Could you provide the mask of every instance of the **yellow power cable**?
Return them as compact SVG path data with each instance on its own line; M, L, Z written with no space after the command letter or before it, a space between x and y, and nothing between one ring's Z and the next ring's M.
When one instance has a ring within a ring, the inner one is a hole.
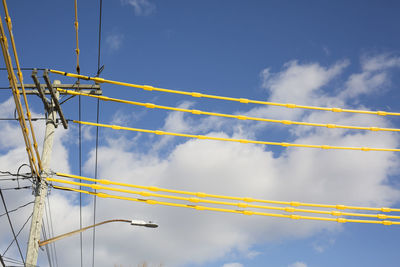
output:
M190 195L202 198L208 197L213 198L233 200L248 202L255 202L273 204L284 205L288 205L298 207L303 206L312 207L327 208L331 208L339 210L365 210L370 211L393 212L400 212L400 209L385 207L378 208L370 207L363 207L340 205L317 204L313 203L305 203L293 201L280 201L266 200L247 197L236 197L219 195L209 194L201 192L193 192L180 190L176 190L161 188L153 186L144 186L125 183L110 181L112 180L100 179L96 179L75 175L56 172L57 177L58 176L80 180L95 182L106 185L114 185L134 188L145 189L150 191L159 192L157 191L163 192L181 194Z
M236 206L240 208L254 208L261 209L276 210L283 211L291 213L295 212L323 214L327 215L336 216L368 217L372 218L385 219L391 218L396 219L400 219L400 216L381 214L370 214L354 213L334 211L312 210L306 209L302 209L290 207L281 207L269 206L257 205L245 203L238 203L222 201L218 201L198 198L192 197L186 197L167 195L153 193L145 191L136 191L103 186L98 184L92 184L76 182L65 180L53 178L47 178L47 181L67 184L72 185L87 187L97 190L106 190L123 193L133 194L140 195L146 197L155 197L186 201L194 203L204 203L220 205L232 206Z
M273 217L287 218L296 220L303 219L307 220L328 221L342 223L350 222L357 223L379 224L388 225L400 225L400 222L387 220L364 220L341 218L332 218L320 217L306 216L295 214L288 215L284 214L269 213L253 211L245 210L236 210L221 208L217 208L197 205L183 204L165 202L149 199L143 199L127 197L119 196L112 195L104 193L95 193L83 190L65 187L57 186L52 186L56 189L66 190L71 191L83 193L91 195L95 195L102 198L109 198L132 201L145 203L152 205L160 205L177 207L188 208L198 210L204 210L222 212L229 213L233 213L247 215L255 215Z
M150 133L160 135L176 136L181 137L192 138L204 140L226 141L231 142L246 143L268 145L287 147L300 147L309 148L332 149L346 150L367 151L373 151L396 152L400 152L400 149L388 148L381 148L359 147L347 147L341 146L319 145L298 144L292 143L278 142L262 141L258 141L243 139L226 138L206 136L204 135L199 135L187 134L168 132L157 130L150 130L135 128L126 127L115 125L111 125L96 123L79 121L73 120L74 123L109 128L116 130L125 130L130 131Z
M42 171L42 165L35 134L32 121L31 119L31 115L24 85L23 80L23 76L21 70L19 61L17 51L13 34L12 29L12 24L11 19L9 15L7 4L5 0L3 0L3 4L5 11L5 20L9 31L10 37L10 41L12 45L15 61L17 69L17 73L20 82L26 109L26 113L29 123L31 131L32 138L34 150L35 150L37 158L39 170Z
M394 128L368 127L331 124L313 123L292 121L288 120L281 120L262 118L240 115L235 115L219 113L203 111L199 110L191 109L180 108L158 105L151 103L145 103L133 101L119 99L103 96L101 96L62 89L56 89L60 92L72 95L86 96L99 99L105 101L110 101L145 107L152 109L154 108L159 109L176 111L189 113L197 115L204 115L221 117L238 119L239 120L248 120L268 122L276 123L280 123L286 125L300 125L304 126L325 127L331 129L337 128L342 129L367 130L374 131L386 131L399 132L400 129Z
M139 88L148 91L156 91L189 96L199 98L199 97L238 102L247 104L248 103L266 105L284 107L293 109L294 108L327 111L366 114L385 116L387 115L394 116L400 116L400 113L394 112L378 111L358 110L338 108L299 105L290 103L282 103L252 100L244 98L240 98L226 97L195 92L188 92L176 90L155 87L147 85L141 85L104 79L104 78L86 76L78 74L70 73L65 72L56 70L48 70L53 73L76 78L87 80L92 80L98 83L106 83L130 87L135 88Z
M74 24L76 36L76 48L75 50L77 58L76 69L77 73L80 74L79 56L80 52L79 47L79 40L78 31L79 27L78 20L77 0L75 0L74 3L75 15L75 19Z
M32 150L32 147L29 136L29 130L26 124L22 105L20 99L20 95L19 91L16 77L13 69L11 57L8 48L7 38L4 29L1 18L0 21L0 41L5 63L7 69L9 82L12 89L13 96L17 111L19 124L20 124L23 136L29 161L33 172L40 178L40 173L36 164L34 153Z

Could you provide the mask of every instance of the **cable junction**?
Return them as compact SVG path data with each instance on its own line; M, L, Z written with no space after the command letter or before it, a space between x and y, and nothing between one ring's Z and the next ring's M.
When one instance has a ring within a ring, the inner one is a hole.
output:
M105 101L110 101L145 107L151 109L159 109L175 111L183 112L198 115L204 115L221 117L238 119L239 120L247 120L267 122L278 123L286 125L298 125L305 126L324 127L330 129L349 129L358 130L381 131L396 132L400 132L400 129L396 128L367 127L359 126L353 126L332 124L314 123L293 121L287 120L280 120L247 116L243 115L235 115L219 113L203 111L199 110L191 109L180 108L158 105L151 103L145 103L114 98L78 92L69 90L61 89L56 89L60 92L72 95L85 96L99 99Z
M316 110L336 112L367 114L373 115L388 116L400 116L400 113L396 112L377 111L361 110L348 109L332 107L324 107L312 106L300 105L289 103L283 103L253 100L245 98L239 98L220 96L195 92L190 92L163 88L155 87L148 85L141 85L130 83L115 81L97 77L93 77L77 74L71 73L55 70L48 70L52 73L62 75L69 77L77 78L87 80L91 80L97 83L105 83L119 85L129 87L142 89L146 91L155 91L176 94L189 96L197 98L206 98L237 102L248 104L255 104L284 107L292 109L296 108L303 109Z
M174 136L205 140L223 141L249 144L272 145L274 146L291 147L314 148L327 149L345 150L364 151L370 151L393 152L400 152L400 149L396 148L384 148L362 147L333 146L331 145L319 145L301 144L281 142L264 141L260 141L244 139L225 138L219 137L215 137L203 135L198 135L188 134L169 132L157 130L151 130L113 125L80 121L73 120L72 122L75 123L85 125L97 126L106 128L110 128L114 130L124 130L137 132L150 133L158 135Z
M276 217L293 219L297 220L302 219L307 220L328 221L342 223L350 222L355 223L382 224L385 225L400 225L400 221L382 220L369 220L351 219L340 217L336 218L326 217L307 216L296 214L287 214L271 213L241 209L232 209L215 207L196 205L198 204L189 204L175 203L156 200L113 195L100 192L92 192L63 186L53 185L53 188L63 190L71 191L93 195L103 198L110 198L144 203L152 205L159 205L176 207L187 208L198 210L217 211L217 212L232 213L247 215L255 215L271 217ZM243 205L238 205L241 203L231 203L232 205L236 205L240 208L249 207L247 203L243 203ZM292 213L296 210L292 207L288 207L284 211ZM200 201L188 197L187 200L193 203L199 203ZM342 216L336 211L331 211L330 215L335 216ZM73 182L64 181L65 184L81 184ZM58 180L60 179L48 178L49 181L54 180ZM86 183L85 187L90 187L92 186ZM104 190L110 190L110 188L103 187ZM223 201L220 205L226 205ZM149 193L146 195L150 196L153 194ZM185 197L179 200L186 200ZM212 204L217 204L217 200ZM380 216L383 214L378 214L375 216ZM357 215L347 215L350 216L359 216ZM267 209L271 207L264 206ZM307 210L309 212L313 212L315 211ZM318 210L314 213L320 213ZM386 218L387 215L382 215ZM298 212L304 212L303 210Z

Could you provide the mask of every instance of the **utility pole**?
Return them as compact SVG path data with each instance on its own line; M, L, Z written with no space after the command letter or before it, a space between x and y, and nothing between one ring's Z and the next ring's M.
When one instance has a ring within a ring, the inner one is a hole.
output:
M48 112L48 117L47 117L45 134L42 153L41 157L43 172L40 179L38 179L36 185L34 195L35 193L34 209L32 218L27 250L26 261L26 266L32 267L37 265L38 252L40 236L42 225L43 209L44 211L45 199L47 194L48 188L46 181L44 180L50 173L50 163L52 151L54 137L56 125L56 120L57 112L56 108L55 101L51 101L50 108L47 112ZM60 84L60 81L54 80L54 85ZM58 92L56 92L56 97L58 101L59 96Z
M56 79L52 85L48 73L48 69L44 70L43 75L46 85L40 84L37 74L37 70L34 69L31 76L35 84L27 84L23 86L26 88L33 88L27 91L28 94L38 95L42 101L47 114L46 128L41 159L43 171L37 179L37 182L34 190L35 200L28 243L26 259L26 266L31 267L37 266L38 253L41 229L42 229L43 213L46 198L48 190L46 179L51 173L50 165L55 129L58 125L58 121L60 121L66 130L68 127L68 123L63 114L61 108L61 104L71 98L69 98L60 103L59 102L59 93L56 88L60 88L78 90L90 94L101 95L102 93L100 85L96 84L91 85L87 84L61 84L61 82ZM46 97L46 95L51 95L51 102ZM56 118L58 114L59 119Z

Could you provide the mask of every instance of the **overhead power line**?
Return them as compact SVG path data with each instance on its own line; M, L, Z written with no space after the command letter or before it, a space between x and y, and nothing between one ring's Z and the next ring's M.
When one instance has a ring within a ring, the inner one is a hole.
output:
M349 147L343 146L321 145L299 144L293 143L279 142L263 141L259 141L244 139L225 138L219 137L215 137L203 135L198 135L178 133L169 132L157 130L151 130L135 128L104 124L88 122L79 121L73 120L74 123L85 125L98 126L108 128L115 130L124 130L138 132L150 133L158 135L162 135L182 137L204 140L224 141L231 142L243 143L248 144L254 144L269 145L287 147L317 148L322 149L350 150L361 151L370 151L393 152L400 152L400 149L394 148L384 148L362 147Z
M330 208L340 210L363 210L368 211L391 212L400 212L400 209L385 207L378 208L374 207L363 207L357 206L339 205L323 204L309 203L305 203L293 201L281 201L267 200L248 197L238 197L219 195L203 193L204 192L194 192L179 190L168 189L152 186L144 186L112 181L105 179L94 179L86 177L56 172L57 176L93 182L95 181L101 184L122 186L134 188L144 189L155 192L161 192L181 194L194 196L202 198L208 197L209 198L225 199L229 200L242 201L250 203L255 202L272 204L283 205L288 205L296 207L300 207L303 206L307 207Z
M43 170L42 169L41 161L35 134L31 118L31 114L27 98L23 81L23 76L20 65L16 47L12 30L12 25L11 18L9 14L7 6L6 1L3 0L3 4L5 12L5 20L8 28L10 39L12 46L14 57L17 69L17 74L20 82L24 100L27 118L28 118L33 143L33 147L35 151L36 154L39 171ZM14 74L14 70L10 71ZM14 88L14 89L18 91L18 88Z
M254 100L243 98L238 98L228 97L206 94L195 92L189 92L155 87L148 85L141 85L111 80L106 79L97 77L93 77L76 74L55 70L49 70L50 72L70 77L78 78L86 80L91 80L98 83L106 83L118 85L135 88L139 88L148 91L156 91L168 93L184 95L193 97L198 98L206 98L222 100L237 102L248 104L248 103L255 104L283 107L293 109L295 108L304 109L337 112L354 113L375 115L386 116L400 116L400 113L394 112L378 111L360 110L348 109L332 107L324 107L312 106L300 105L289 103L281 103L264 101Z
M92 195L97 195L97 197L118 199L144 203L152 205L162 205L166 206L186 208L204 211L204 210L221 212L228 213L232 213L246 215L255 215L271 217L285 218L297 220L303 219L304 220L329 221L332 222L344 223L348 222L355 223L375 224L390 225L400 225L400 222L396 221L384 220L365 220L342 218L343 217L335 218L323 217L307 216L295 214L284 214L270 213L247 210L231 209L210 207L191 204L184 204L167 202L150 199L135 198L129 197L120 196L112 195L105 193L95 193L83 190L73 188L58 186L52 186L56 189L78 192L87 194Z
M3 55L8 74L10 85L12 89L13 96L16 107L16 109L24 140L28 156L29 162L34 173L39 177L40 173L40 167L36 166L36 160L29 134L29 130L25 121L25 118L20 96L17 79L14 72L11 58L8 47L8 44L4 29L1 18L0 20L0 42ZM9 20L9 16L6 16L7 20ZM5 7L5 3L3 0L3 4Z
M21 248L18 242L17 237L15 233L13 225L10 218L9 214L4 197L1 188L0 190L0 194L3 205L6 212L7 217L12 233L18 249L21 259L25 266L25 262L24 258L22 254Z
M337 216L370 217L368 218L386 219L390 218L393 219L400 219L400 216L393 215L379 214L367 214L350 212L332 211L317 210L303 209L291 207L282 207L259 205L252 204L240 202L239 203L215 200L211 200L202 198L190 197L186 197L170 195L165 195L156 193L152 193L147 191L138 191L116 188L103 186L96 184L81 183L53 178L46 179L51 182L55 182L65 184L79 186L80 190L82 186L87 187L98 190L107 190L121 193L125 193L138 195L146 197L153 197L170 199L182 201L186 201L192 203L203 203L219 205L239 207L240 208L253 208L260 209L277 210L292 213L292 212L309 213Z
M157 109L176 111L194 114L197 115L204 115L238 119L239 120L249 120L266 122L279 123L286 125L298 125L305 126L324 127L330 129L338 128L339 129L367 130L372 131L385 131L400 132L400 129L394 128L370 127L356 126L340 125L334 124L314 123L285 120L270 119L264 118L254 117L242 115L235 115L219 113L203 111L199 110L191 109L180 108L158 105L151 103L145 103L133 101L118 99L104 96L100 96L72 91L70 90L58 89L58 91L72 95L86 96L99 99L105 101L110 101L140 106L152 109L156 108Z

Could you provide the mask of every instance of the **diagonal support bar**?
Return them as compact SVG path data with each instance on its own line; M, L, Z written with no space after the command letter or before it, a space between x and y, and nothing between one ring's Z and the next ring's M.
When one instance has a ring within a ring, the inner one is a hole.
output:
M64 116L59 102L56 96L56 92L51 83L48 74L48 69L44 70L43 77L46 83L53 101L54 103L55 108L57 111L59 115L64 128L66 129L68 128L68 124Z
M42 101L47 112L50 112L50 106L48 101L45 95L45 93L38 79L37 74L37 69L34 69L32 72L31 76L33 80L38 91L40 97Z

